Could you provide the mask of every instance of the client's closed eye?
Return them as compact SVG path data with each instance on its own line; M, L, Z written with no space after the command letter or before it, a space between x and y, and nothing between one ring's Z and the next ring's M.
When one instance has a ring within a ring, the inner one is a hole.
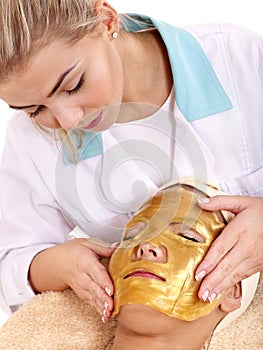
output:
M147 224L145 222L141 221L135 223L126 229L125 234L123 238L125 240L126 240L130 239L134 237L138 234L145 228Z
M190 240L196 242L203 243L205 242L205 238L198 232L194 229L182 223L181 223L174 222L169 224L168 229L174 233L185 238L185 239Z

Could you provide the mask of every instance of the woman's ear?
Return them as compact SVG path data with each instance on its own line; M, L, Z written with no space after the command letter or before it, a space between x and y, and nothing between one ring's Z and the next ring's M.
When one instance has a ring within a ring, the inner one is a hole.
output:
M101 15L102 20L101 21L107 29L108 33L111 35L115 32L119 33L119 16L115 9L109 4L105 1L101 0L97 0L95 5L97 13Z
M233 287L231 287L225 291L221 298L219 306L220 310L226 313L232 312L233 311L237 309L241 306L242 292L241 282L238 282L240 283L236 283Z

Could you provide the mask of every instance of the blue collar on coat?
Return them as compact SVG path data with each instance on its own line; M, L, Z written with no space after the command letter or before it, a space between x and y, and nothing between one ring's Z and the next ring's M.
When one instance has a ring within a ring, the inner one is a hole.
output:
M144 30L148 28L152 25L157 28L167 48L169 59L171 64L176 95L176 102L178 107L186 119L190 122L196 120L231 109L232 105L204 52L197 40L188 32L182 28L178 28L164 22L142 15L132 14L128 14L128 16L120 15L123 24L122 28L130 32L134 32ZM79 160L83 160L103 153L103 146L101 133L95 133L83 131L83 146L78 152ZM64 152L64 159L66 164L72 163L71 157L68 152ZM134 19L133 21L129 17Z
M62 145L63 159L65 165L76 164L81 160L84 160L99 155L103 154L103 147L102 136L101 132L97 133L96 132L80 131L74 129L69 131L69 137L71 141L75 145L74 150L69 146L65 140ZM74 157L73 155L74 152Z
M152 25L157 28L166 46L173 74L174 86L176 94L176 102L178 107L184 116L189 122L214 114L219 113L232 108L231 102L225 92L203 50L197 40L188 32L181 28L175 27L170 24L143 15L131 14L127 14L135 20L130 20L124 15L120 15L124 20L126 30L133 32L147 29Z

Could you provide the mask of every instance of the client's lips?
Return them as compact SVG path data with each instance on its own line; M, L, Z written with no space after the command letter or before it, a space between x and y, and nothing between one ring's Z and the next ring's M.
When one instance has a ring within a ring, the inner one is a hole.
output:
M148 271L142 270L139 270L132 272L124 277L124 279L126 279L132 277L140 277L156 279L161 281L165 281L165 279L155 274Z

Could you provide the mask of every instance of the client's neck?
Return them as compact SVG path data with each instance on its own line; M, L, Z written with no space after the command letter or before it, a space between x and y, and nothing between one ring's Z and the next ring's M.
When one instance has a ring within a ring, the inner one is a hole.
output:
M214 322L217 320L203 318L192 322L182 321L163 315L164 314L146 316L147 313L139 312L121 312L118 318L118 325L116 331L115 338L112 350L143 350L147 349L156 350L165 350L169 349L174 350L200 350L207 339L210 335L217 322Z
M198 339L194 338L194 339L188 335L183 337L182 336L166 335L161 335L150 336L132 333L123 332L123 330L117 328L117 330L112 350L143 350L147 349L156 350L165 350L169 349L174 350L200 350L206 339L201 340L199 335Z

